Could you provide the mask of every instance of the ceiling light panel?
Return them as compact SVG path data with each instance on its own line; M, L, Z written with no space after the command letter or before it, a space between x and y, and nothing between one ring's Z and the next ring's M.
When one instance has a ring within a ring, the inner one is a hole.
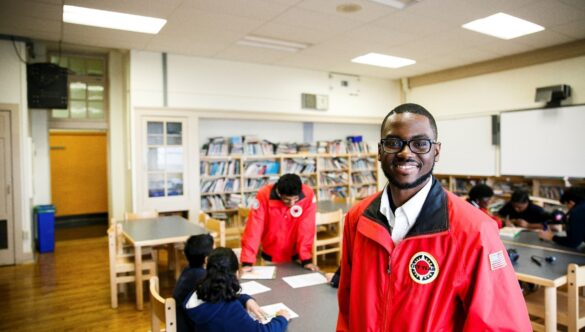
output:
M463 28L485 34L502 39L508 40L544 30L545 28L539 25L504 13L499 13L480 19L472 21L461 26L464 27Z
M88 8L68 5L63 5L63 22L67 23L84 25L144 33L157 34L167 22L165 19L136 15Z
M241 40L236 43L238 45L255 47L272 49L281 51L292 52L297 52L308 47L308 44L299 43L286 41L263 37L254 36L246 36Z
M357 57L351 60L351 62L376 66L388 68L398 68L414 64L417 62L410 59L398 57L376 53L368 53L368 54Z

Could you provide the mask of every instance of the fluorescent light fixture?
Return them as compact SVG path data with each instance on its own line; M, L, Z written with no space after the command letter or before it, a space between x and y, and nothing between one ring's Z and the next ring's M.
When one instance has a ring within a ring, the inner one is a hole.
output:
M525 20L500 12L496 14L480 19L472 21L461 26L464 27L463 28L507 40L544 30L545 28L541 26Z
M272 49L281 51L292 52L297 52L308 47L310 45L306 44L279 40L263 37L253 36L246 36L241 40L237 41L236 44L246 46Z
M106 28L123 30L137 32L153 34L157 34L167 22L165 19L143 16L115 12L68 5L63 5L63 22L84 25Z
M370 65L389 68L398 68L414 64L417 62L410 59L398 57L376 53L368 53L368 54L357 57L351 60L352 62L357 63Z
M404 9L409 6L416 2L423 1L421 0L369 0L371 1L394 8L399 10Z

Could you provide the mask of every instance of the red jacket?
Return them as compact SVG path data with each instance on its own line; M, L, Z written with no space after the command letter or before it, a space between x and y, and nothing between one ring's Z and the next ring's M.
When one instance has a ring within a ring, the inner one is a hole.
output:
M528 331L532 330L524 300L512 266L493 221L482 212L442 188L435 179L432 188L414 225L402 242L394 246L386 219L379 211L381 197L379 193L368 198L352 208L347 216L344 231L341 273L338 296L339 308L337 331L352 331L356 332L377 331Z
M305 262L311 260L316 226L316 201L313 191L309 186L303 185L299 201L291 208L287 207L277 196L274 189L274 185L267 185L260 189L256 196L256 201L251 208L242 239L241 262L252 264L256 262L256 257L259 245L261 244L264 257L269 256L273 263L290 262L294 256Z

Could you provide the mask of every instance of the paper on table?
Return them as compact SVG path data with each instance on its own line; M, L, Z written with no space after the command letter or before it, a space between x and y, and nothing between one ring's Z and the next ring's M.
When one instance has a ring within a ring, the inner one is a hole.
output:
M276 274L276 267L274 266L254 266L251 272L244 272L241 277L241 279L274 279Z
M525 228L517 227L504 227L499 230L499 235L503 237L509 238L513 238L517 236L518 236L518 234L524 230L525 230Z
M303 274L295 276L288 277L284 277L283 280L289 284L293 288L297 288L327 283L326 278L321 273L315 272L316 273Z
M242 288L242 294L252 295L270 291L271 289L255 281L248 281L250 282L246 282L239 284Z
M277 304L273 304L260 307L267 315L267 319L262 321L264 324L268 322L274 317L276 316L276 312L277 312L282 309L286 309L289 313L290 315L290 319L297 318L299 317L299 315L293 311L283 303L275 303Z

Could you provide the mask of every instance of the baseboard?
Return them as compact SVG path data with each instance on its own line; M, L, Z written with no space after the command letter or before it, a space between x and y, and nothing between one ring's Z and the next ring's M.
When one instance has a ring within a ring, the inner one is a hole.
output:
M55 228L67 228L72 227L87 226L108 225L108 213L93 213L95 214L90 214L67 216L55 217Z

